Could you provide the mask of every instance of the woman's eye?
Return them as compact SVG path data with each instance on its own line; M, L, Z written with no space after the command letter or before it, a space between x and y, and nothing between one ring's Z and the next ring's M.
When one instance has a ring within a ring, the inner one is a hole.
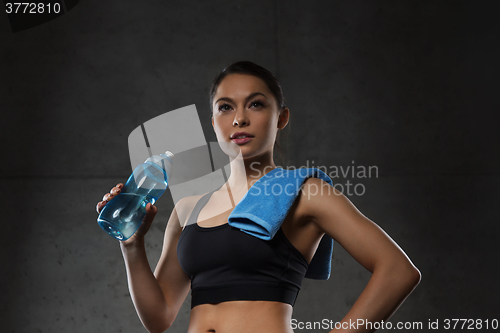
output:
M263 103L259 101L253 101L255 102L251 102L250 106L252 107L259 108L263 106Z
M230 106L227 104L223 104L219 106L219 111L226 111L230 110Z

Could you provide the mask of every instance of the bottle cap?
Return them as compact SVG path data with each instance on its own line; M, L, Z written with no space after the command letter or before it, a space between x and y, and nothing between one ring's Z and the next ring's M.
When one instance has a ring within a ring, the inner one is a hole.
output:
M167 156L170 158L171 158L175 155L171 152L169 151L166 151L165 154Z

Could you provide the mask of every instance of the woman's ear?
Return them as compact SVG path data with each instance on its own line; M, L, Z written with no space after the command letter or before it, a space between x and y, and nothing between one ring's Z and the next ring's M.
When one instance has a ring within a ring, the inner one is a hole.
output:
M282 109L279 115L277 127L279 128L277 129L282 129L288 124L290 113L288 108L286 107L283 109Z

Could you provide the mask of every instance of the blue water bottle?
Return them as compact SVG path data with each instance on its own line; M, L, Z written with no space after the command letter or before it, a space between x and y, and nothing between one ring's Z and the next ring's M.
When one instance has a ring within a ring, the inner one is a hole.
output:
M154 204L165 191L168 186L168 182L173 170L172 161L173 154L167 150L165 154L155 155L149 158L143 163L137 166L122 189L120 194L107 203L99 215L97 221L100 227L113 237L122 241L126 240L132 236L138 229L146 213L146 209L147 203Z

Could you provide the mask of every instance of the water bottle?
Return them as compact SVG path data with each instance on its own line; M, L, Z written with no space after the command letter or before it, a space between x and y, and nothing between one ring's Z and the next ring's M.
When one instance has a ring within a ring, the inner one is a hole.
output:
M136 167L119 194L107 203L99 215L97 221L100 227L110 235L115 238L122 241L126 240L132 236L138 229L146 213L146 207L148 203L154 204L165 191L168 186L168 182L173 170L172 161L173 154L168 150L164 154L154 155L141 164Z

